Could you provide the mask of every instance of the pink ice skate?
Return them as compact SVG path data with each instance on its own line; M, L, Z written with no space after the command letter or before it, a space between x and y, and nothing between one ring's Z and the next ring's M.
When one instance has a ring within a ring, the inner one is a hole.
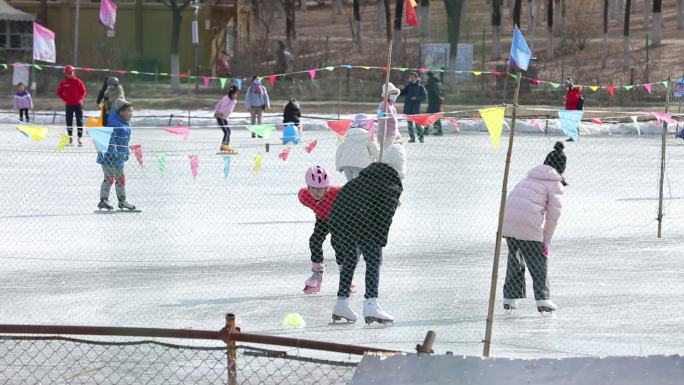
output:
M320 290L323 278L323 274L326 266L322 263L313 263L311 268L312 274L305 282L305 286L303 290L305 294L311 294L318 293Z

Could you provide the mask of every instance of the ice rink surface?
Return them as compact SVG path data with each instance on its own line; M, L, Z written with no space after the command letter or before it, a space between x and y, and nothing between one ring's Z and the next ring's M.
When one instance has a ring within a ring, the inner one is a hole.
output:
M193 129L187 141L158 129L135 129L131 143L143 145L144 168L131 157L126 167L128 200L143 210L140 214L94 215L102 176L91 139L86 138L84 148L70 147L60 153L55 151L59 129L54 128L46 140L38 144L20 135L12 125L0 125L0 322L8 324L51 324L220 329L226 312L235 313L242 331L389 348L411 351L429 329L438 333L434 351L479 356L482 351L507 138L496 153L485 133L455 134L450 128L444 137L427 137L425 144L407 144L408 170L400 206L393 222L381 272L380 305L397 319L388 327L330 323L338 281L332 248L325 242L327 269L320 294L302 294L303 282L310 274L308 239L314 224L314 214L299 204L296 195L307 167L319 163L333 172L336 185L346 182L342 174L333 171L336 140L328 130L305 132L305 142L293 148L286 161L279 160L280 145L265 153L263 143L278 143L279 132L269 139L252 140L245 130L235 130L232 143L240 153L230 159L230 173L224 178L224 158L215 155L220 139L220 129ZM657 239L658 186L660 163L660 137L656 135L583 136L579 143L566 143L568 185L563 210L549 258L551 297L561 308L552 316L540 316L535 308L528 274L528 298L510 315L501 308L501 293L506 266L506 250L501 255L491 354L500 357L561 357L684 353L684 312L680 309L684 299L684 144L668 136L664 203L663 238ZM559 137L522 133L515 137L509 191L531 167L541 163ZM358 313L362 308L365 265L361 263L354 280L360 289L351 302ZM290 312L299 312L307 323L303 329L287 329L279 323ZM200 157L199 175L193 180L187 155ZM317 147L308 155L303 145L318 138ZM254 155L263 155L261 170L254 172ZM163 173L157 158L166 157Z

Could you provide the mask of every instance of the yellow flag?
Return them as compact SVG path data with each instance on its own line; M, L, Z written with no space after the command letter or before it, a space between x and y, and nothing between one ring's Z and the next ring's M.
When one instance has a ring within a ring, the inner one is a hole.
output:
M480 71L474 71L471 73L475 76L479 76L483 73Z
M596 91L597 91L599 87L597 86L590 86L590 89L595 92Z
M46 127L34 125L19 125L15 127L20 131L20 132L26 136L31 138L36 141L42 141L47 137L48 133L48 128Z
M479 112L485 123L490 134L491 141L497 151L499 148L500 143L500 139L503 129L504 117L505 111L505 107L494 107L492 108L480 109Z
M361 67L367 70L371 69L370 68L369 66L363 66Z
M59 134L59 141L57 147L57 151L59 152L63 151L69 140L69 136L65 134Z
M255 176L260 170L262 165L263 156L260 154L255 154L253 158L254 160L254 168L253 168Z
M417 4L415 0L409 0L411 5L413 8L417 7Z

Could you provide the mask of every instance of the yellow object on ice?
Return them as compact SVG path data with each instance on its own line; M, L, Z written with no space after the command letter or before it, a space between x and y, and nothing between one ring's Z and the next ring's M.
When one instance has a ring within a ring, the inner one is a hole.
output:
M287 327L294 328L302 328L306 326L306 324L302 317L299 313L288 313L282 321L282 325Z
M66 145L68 144L69 140L69 136L65 134L59 134L59 142L57 146L57 151L59 152L63 151Z
M47 137L49 129L46 127L34 125L17 125L16 127L20 132L26 136L31 138L36 141L41 141Z

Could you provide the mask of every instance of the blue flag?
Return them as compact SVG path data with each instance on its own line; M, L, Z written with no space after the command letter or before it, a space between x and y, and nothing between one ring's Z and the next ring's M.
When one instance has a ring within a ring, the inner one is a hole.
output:
M231 162L230 156L224 156L223 158L224 166L223 170L224 174L224 178L228 179L227 178L230 172Z
M113 131L113 127L102 127L100 128L88 128L87 131L88 135L92 138L95 144L97 151L101 153L106 153L108 150L110 139Z
M239 90L241 90L243 81L241 80L243 79L238 78L236 79L234 80L236 80L236 84Z
M528 69L529 62L532 56L532 53L527 44L522 34L517 25L516 24L514 31L513 39L511 47L509 62L512 65L516 66L520 69L524 71Z
M561 128L565 134L572 138L575 142L579 141L579 125L583 115L583 110L558 110L557 112L560 120Z

